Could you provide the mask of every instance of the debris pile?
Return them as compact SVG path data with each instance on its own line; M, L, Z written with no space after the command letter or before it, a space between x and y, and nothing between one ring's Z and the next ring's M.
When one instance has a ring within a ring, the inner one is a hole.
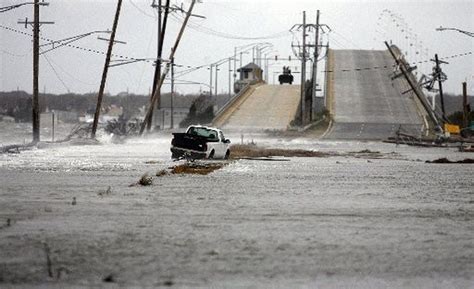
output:
M467 158L467 159L456 161L452 161L446 158L441 158L431 161L426 161L426 163L441 164L474 164L474 159Z
M174 166L170 168L172 174L190 174L207 175L215 171L224 167L224 166L228 164L223 162L221 163L204 163L188 162L186 163Z
M276 156L283 157L325 157L332 156L335 154L309 150L297 149L291 149L269 148L259 147L255 145L233 145L231 148L231 159L257 158L267 158Z

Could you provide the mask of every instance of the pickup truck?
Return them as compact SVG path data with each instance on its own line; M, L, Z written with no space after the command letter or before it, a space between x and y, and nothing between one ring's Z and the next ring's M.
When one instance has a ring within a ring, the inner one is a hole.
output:
M190 158L191 159L202 159L206 158L210 159L219 158L228 159L230 155L230 140L225 138L223 132L216 128L197 125L193 125L189 127L185 133L173 133L173 138L171 142L171 147L172 159Z

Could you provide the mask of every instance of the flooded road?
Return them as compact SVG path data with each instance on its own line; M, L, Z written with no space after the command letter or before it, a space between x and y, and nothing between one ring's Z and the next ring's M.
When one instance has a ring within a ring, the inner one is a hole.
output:
M170 175L155 177L156 173L175 164L170 159L169 144L170 136L132 140L125 143L83 146L53 145L47 148L0 156L0 287L79 287L102 286L110 281L124 287L235 288L472 288L474 272L474 166L467 164L428 164L424 161L445 157L455 161L471 156L451 149L428 148L424 149L378 143L316 141L308 139L289 140L252 135L244 137L244 142L252 140L259 145L283 148L299 148L331 152L380 151L384 158L342 156L319 158L281 158L277 161L237 160L208 175ZM133 186L145 172L154 177L152 186ZM240 142L240 135L229 137L235 143Z

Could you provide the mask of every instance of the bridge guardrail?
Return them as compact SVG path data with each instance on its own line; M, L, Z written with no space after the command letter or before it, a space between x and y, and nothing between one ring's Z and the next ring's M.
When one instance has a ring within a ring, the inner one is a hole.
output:
M222 107L219 109L214 118L212 121L212 124L215 125L215 124L219 119L219 118L223 116L223 115L229 107L231 107L236 101L238 99L243 95L248 92L252 84L248 83L236 94Z

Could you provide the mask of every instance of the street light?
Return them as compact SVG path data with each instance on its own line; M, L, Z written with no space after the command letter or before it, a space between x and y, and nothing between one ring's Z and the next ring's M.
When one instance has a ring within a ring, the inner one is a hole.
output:
M24 2L26 3L22 3L9 6L1 7L0 8L0 13L6 12L20 7L22 6L29 5L35 5L35 2ZM47 6L50 4L43 1L43 2L38 3L38 5L43 6Z
M45 44L41 45L40 46L40 47L50 45L53 47L49 49L41 52L40 54L44 54L48 52L61 47L69 44L91 35L93 34L97 34L104 33L111 34L111 31L107 30L108 31L93 31L86 33L73 36L69 37L59 40L55 40ZM55 44L60 44L56 47ZM99 38L97 39L102 39L100 38Z
M436 28L436 31L440 31L451 30L459 32L467 35L471 37L474 37L474 33L472 32L470 32L462 30L455 28L445 28L441 26L438 28Z

